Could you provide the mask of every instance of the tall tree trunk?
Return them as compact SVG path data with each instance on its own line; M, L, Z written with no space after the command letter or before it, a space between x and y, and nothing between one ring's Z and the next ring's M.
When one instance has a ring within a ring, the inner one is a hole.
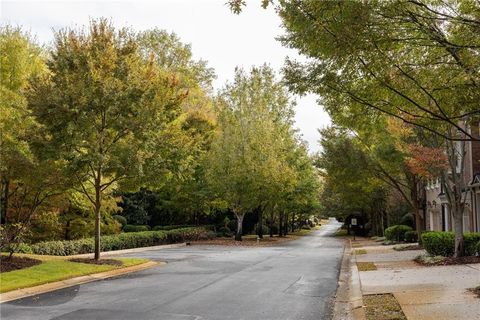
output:
M284 233L283 231L284 236L287 236L288 234L288 223L289 219L288 214L286 211L284 214L285 215L284 218Z
M295 220L295 213L292 213L291 220L291 232L294 232L295 230L294 226Z
M95 218L95 250L94 257L95 261L100 259L100 230L101 208L101 172L100 168L97 172L97 176L95 178L95 204L94 208Z
M454 210L453 215L454 221L455 243L455 248L454 255L455 257L459 257L464 256L465 252L464 244L463 223L463 214L462 210L456 210L456 213Z
M270 228L269 233L269 235L272 239L273 235L274 219L274 214L273 209L270 213L269 230Z
M236 241L242 241L243 223L244 214L238 211L234 211L234 213L237 219L237 228L235 238Z
M421 216L420 215L420 207L419 202L420 202L418 190L418 184L419 182L416 176L413 176L412 179L411 193L411 197L413 208L412 208L414 212L413 213L415 220L415 228L418 236L420 236L422 231L423 231L423 221Z
M283 216L281 212L279 214L279 221L278 232L278 236L281 237L283 236Z
M70 228L71 220L67 220L65 227L64 239L66 240L70 240Z
M264 208L260 207L258 219L258 228L257 233L259 238L262 239L263 239L263 209Z
M0 224L6 224L7 220L7 214L9 202L9 189L10 181L7 179L2 179L3 190L2 204L1 202Z

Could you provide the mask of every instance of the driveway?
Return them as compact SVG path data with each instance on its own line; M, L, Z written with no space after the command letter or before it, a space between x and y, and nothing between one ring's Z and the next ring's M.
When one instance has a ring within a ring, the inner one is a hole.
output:
M73 287L6 303L0 305L2 320L41 319L113 319L209 320L266 319L277 320L281 319L308 320L330 319L343 250L343 241L331 236L341 224L333 222L308 236L274 247L258 247L190 246L172 249L154 250L127 255L134 257L142 257L168 262L167 266L161 266L128 275Z

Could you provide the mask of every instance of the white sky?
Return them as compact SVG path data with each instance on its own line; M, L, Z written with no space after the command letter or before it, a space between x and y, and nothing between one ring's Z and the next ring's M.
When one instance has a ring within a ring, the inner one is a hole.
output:
M240 15L234 15L225 5L226 0L176 0L86 1L1 1L0 13L2 24L19 25L37 36L38 42L47 43L53 39L53 29L57 30L66 26L80 26L88 24L90 18L108 17L118 26L129 26L136 30L143 30L156 27L178 34L182 42L191 44L195 59L201 58L208 61L209 65L214 68L218 78L214 84L215 88L220 88L228 80L232 79L235 66L241 66L248 69L252 66L266 63L279 72L286 56L297 57L295 51L282 47L275 37L282 34L281 21L272 8L265 10L260 7L260 0L247 1L248 5ZM316 103L314 95L296 99L298 103L295 117L296 125L308 142L312 152L317 151L319 135L317 130L331 123L328 115Z

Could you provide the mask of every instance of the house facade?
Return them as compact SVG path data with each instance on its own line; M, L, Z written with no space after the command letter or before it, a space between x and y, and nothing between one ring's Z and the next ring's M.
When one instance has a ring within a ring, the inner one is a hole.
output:
M465 206L463 221L464 232L480 232L480 141L469 141L465 143L464 164L464 180L466 184L464 188ZM453 231L453 219L445 193L439 179L431 179L425 186L426 199L425 218L425 229L439 231ZM467 128L472 137L480 140L480 122L478 120L471 123Z

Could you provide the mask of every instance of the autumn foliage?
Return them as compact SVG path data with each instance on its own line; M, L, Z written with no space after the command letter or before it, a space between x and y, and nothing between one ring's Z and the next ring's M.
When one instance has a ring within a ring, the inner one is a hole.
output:
M406 166L412 173L425 178L432 178L438 175L439 172L448 168L448 160L447 156L442 148L437 148L422 146L418 144L407 145L408 155L405 159Z

